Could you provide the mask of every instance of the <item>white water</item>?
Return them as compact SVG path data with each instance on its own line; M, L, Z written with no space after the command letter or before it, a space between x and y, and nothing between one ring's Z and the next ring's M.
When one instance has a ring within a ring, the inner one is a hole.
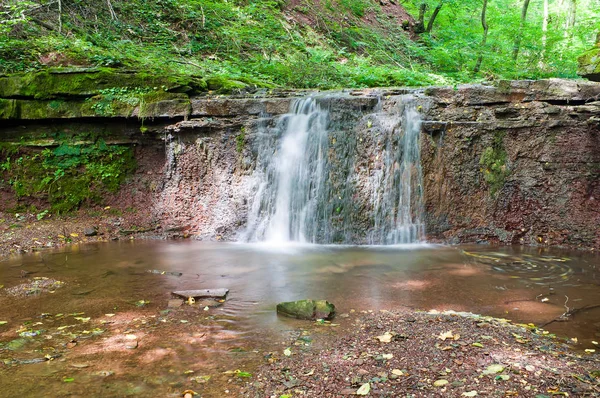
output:
M247 226L240 240L246 242L268 242L278 244L287 242L310 243L355 243L346 238L351 234L343 234L341 241L332 238L338 230L351 231L363 235L363 241L372 244L406 244L424 241L422 193L422 175L420 163L420 138L421 120L411 98L403 98L399 107L392 112L369 115L378 121L379 129L372 134L381 134L382 148L376 148L383 160L383 167L374 171L371 198L371 228L367 231L355 231L360 227L352 225L353 193L355 188L346 186L358 180L352 178L354 167L350 159L347 173L348 177L343 183L348 189L344 198L339 192L339 186L334 188L330 179L340 174L331 169L331 156L337 156L336 139L328 132L329 112L321 108L316 98L307 97L294 102L291 112L281 117L273 129L263 128L257 139L258 149L257 165L254 176L256 183L255 194L251 201ZM347 140L337 145L354 146L352 151L360 157L355 132L351 129L336 137Z
M382 153L384 168L378 171L372 194L372 200L375 211L374 221L375 225L369 237L369 244L404 244L424 241L425 226L423 220L423 201L422 172L420 154L421 117L417 111L412 97L407 96L402 99L401 109L396 109L397 113L381 113L374 115L381 125L386 137Z
M242 237L242 241L299 242L315 242L317 230L317 209L319 200L324 198L324 182L326 163L327 135L327 112L321 109L314 99L309 97L295 102L291 113L284 115L277 124L274 132L281 135L280 139L274 143L276 147L275 151L268 145L261 145L258 156L258 175L259 185L250 210L247 229ZM266 137L267 143L273 143Z

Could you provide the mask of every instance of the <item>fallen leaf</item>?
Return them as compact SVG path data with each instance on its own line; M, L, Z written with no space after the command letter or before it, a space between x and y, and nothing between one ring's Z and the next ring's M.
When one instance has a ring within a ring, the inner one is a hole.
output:
M212 376L206 375L202 375L204 376L198 376L190 377L190 381L191 381L195 382L199 384L203 384L209 381L211 377Z
M594 353L595 351L595 349L585 349L585 352L588 353Z
M403 376L404 374L401 370L397 369L393 369L391 373L398 376Z
M544 298L540 301L543 302L547 302L550 300L548 298Z
M462 396L469 397L474 397L478 395L478 392L475 390L473 390L468 392L464 392L463 391Z
M440 339L443 341L444 341L447 339L454 339L454 335L453 335L452 331L446 331L448 332L439 333L441 334L437 337Z
M592 344L596 345L600 344L596 341L592 341Z
M392 359L393 358L393 354L382 354L382 358L386 360Z
M80 236L76 233L70 233L70 236L73 237L77 237Z
M109 313L110 314L105 314L106 317L111 317L115 316L115 314Z
M476 342L472 344L472 346L482 348L484 348L483 344L479 343L480 342Z
M0 321L0 325L4 325L8 323L8 321Z
M437 380L432 384L436 387L441 387L447 385L449 383L448 380L442 379L438 380Z
M290 348L286 348L284 351L284 355L287 356L291 356L291 350Z
M374 337L380 341L380 342L385 343L390 343L393 337L393 336L390 332L386 332L382 335Z
M74 317L75 320L78 320L84 323L88 322L91 318L89 317Z
M65 377L64 379L63 377L63 382L69 383L74 381L76 379L69 377Z
M370 390L370 383L365 383L356 391L356 395L361 395L365 396L369 394Z
M483 371L483 374L493 374L502 372L505 368L503 365L497 364L493 364L489 366Z
M506 381L510 379L510 376L508 375L499 375L495 377L495 380L499 380Z

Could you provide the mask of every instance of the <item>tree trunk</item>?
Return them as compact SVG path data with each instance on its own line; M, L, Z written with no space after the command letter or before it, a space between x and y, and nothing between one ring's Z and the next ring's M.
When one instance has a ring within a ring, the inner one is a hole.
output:
M530 0L525 0L522 7L521 18L519 29L515 39L515 45L514 43L512 58L516 63L518 56L522 37L524 28L525 27L526 17Z
M427 33L430 33L432 29L433 25L434 22L443 5L443 1L444 0L440 1L434 10L429 20L426 30Z
M58 32L61 33L62 33L62 1L60 0L58 0Z
M549 19L549 7L548 0L543 0L543 11L542 34L542 49L539 64L539 68L543 68L545 62L545 58L547 42L548 21Z
M419 34L419 33L423 33L425 31L424 22L425 13L427 8L427 4L422 2L419 8L419 14L417 22L414 27L414 33Z
M488 0L484 0L481 16L481 20L483 29L483 36L482 41L480 47L480 53L477 59L476 64L474 68L474 73L479 73L483 57L483 53L487 40L488 30L488 26L486 20L486 12Z
M109 9L109 14L110 12L111 19L116 20L117 20L117 16L112 5L111 0L107 0L107 4Z

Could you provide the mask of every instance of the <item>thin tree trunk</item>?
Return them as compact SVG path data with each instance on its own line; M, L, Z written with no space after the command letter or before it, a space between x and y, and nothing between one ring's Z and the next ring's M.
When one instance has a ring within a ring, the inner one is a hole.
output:
M62 1L60 0L58 0L58 32L61 33L62 33Z
M111 19L116 20L117 20L117 16L112 5L111 0L107 0L107 4L109 9L109 12L111 16Z
M483 29L483 36L482 41L480 47L480 53L477 59L476 64L474 68L474 73L479 73L480 69L482 63L484 47L485 47L487 40L488 30L488 26L486 20L486 12L488 0L484 0L481 16L481 20Z
M430 33L431 31L435 20L443 5L443 1L444 0L440 1L434 10L429 20L426 30L427 33Z
M418 33L416 34L422 33L425 31L424 22L425 13L427 8L427 4L422 2L419 8L419 15L416 23L414 29L414 33Z
M542 34L542 49L539 64L540 69L544 67L547 42L548 21L549 19L549 7L548 0L543 0L543 11Z
M517 61L518 56L520 48L521 41L525 25L528 8L530 0L524 0L522 8L519 30L516 36L512 55L513 61Z

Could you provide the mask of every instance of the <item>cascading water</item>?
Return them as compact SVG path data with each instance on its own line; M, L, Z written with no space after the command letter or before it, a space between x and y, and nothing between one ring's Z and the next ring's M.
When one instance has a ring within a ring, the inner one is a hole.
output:
M324 110L320 104L335 103L335 98L308 98L294 101L290 114L283 115L272 128L263 125L256 137L257 163L254 176L256 182L255 193L251 203L246 230L241 235L241 241L252 242L262 241L281 242L399 244L423 241L424 229L422 218L422 179L420 161L420 117L412 98L402 98L392 111L363 114L353 113L351 127L341 122L333 123L335 109ZM369 188L357 185L361 178L355 178L360 168L358 163L367 142L373 142L370 150L378 154L376 165L368 166ZM370 191L368 200L363 203L357 198L366 188ZM368 119L368 128L358 131L361 117L363 122ZM366 134L365 140L356 138ZM371 119L376 123L371 130Z
M327 112L318 105L315 99L310 98L294 101L292 112L283 116L275 128L274 135L280 137L277 143L270 139L268 132L262 132L263 136L258 155L258 174L259 186L253 201L249 216L247 229L243 237L244 241L261 241L286 242L290 241L315 242L319 217L317 215L319 203L326 199L324 190L327 155Z
M403 244L424 241L422 171L420 159L420 142L421 118L412 97L404 96L398 113L379 113L374 116L381 123L384 136L383 166L376 175L372 198L374 206L374 226L369 237L369 244Z

